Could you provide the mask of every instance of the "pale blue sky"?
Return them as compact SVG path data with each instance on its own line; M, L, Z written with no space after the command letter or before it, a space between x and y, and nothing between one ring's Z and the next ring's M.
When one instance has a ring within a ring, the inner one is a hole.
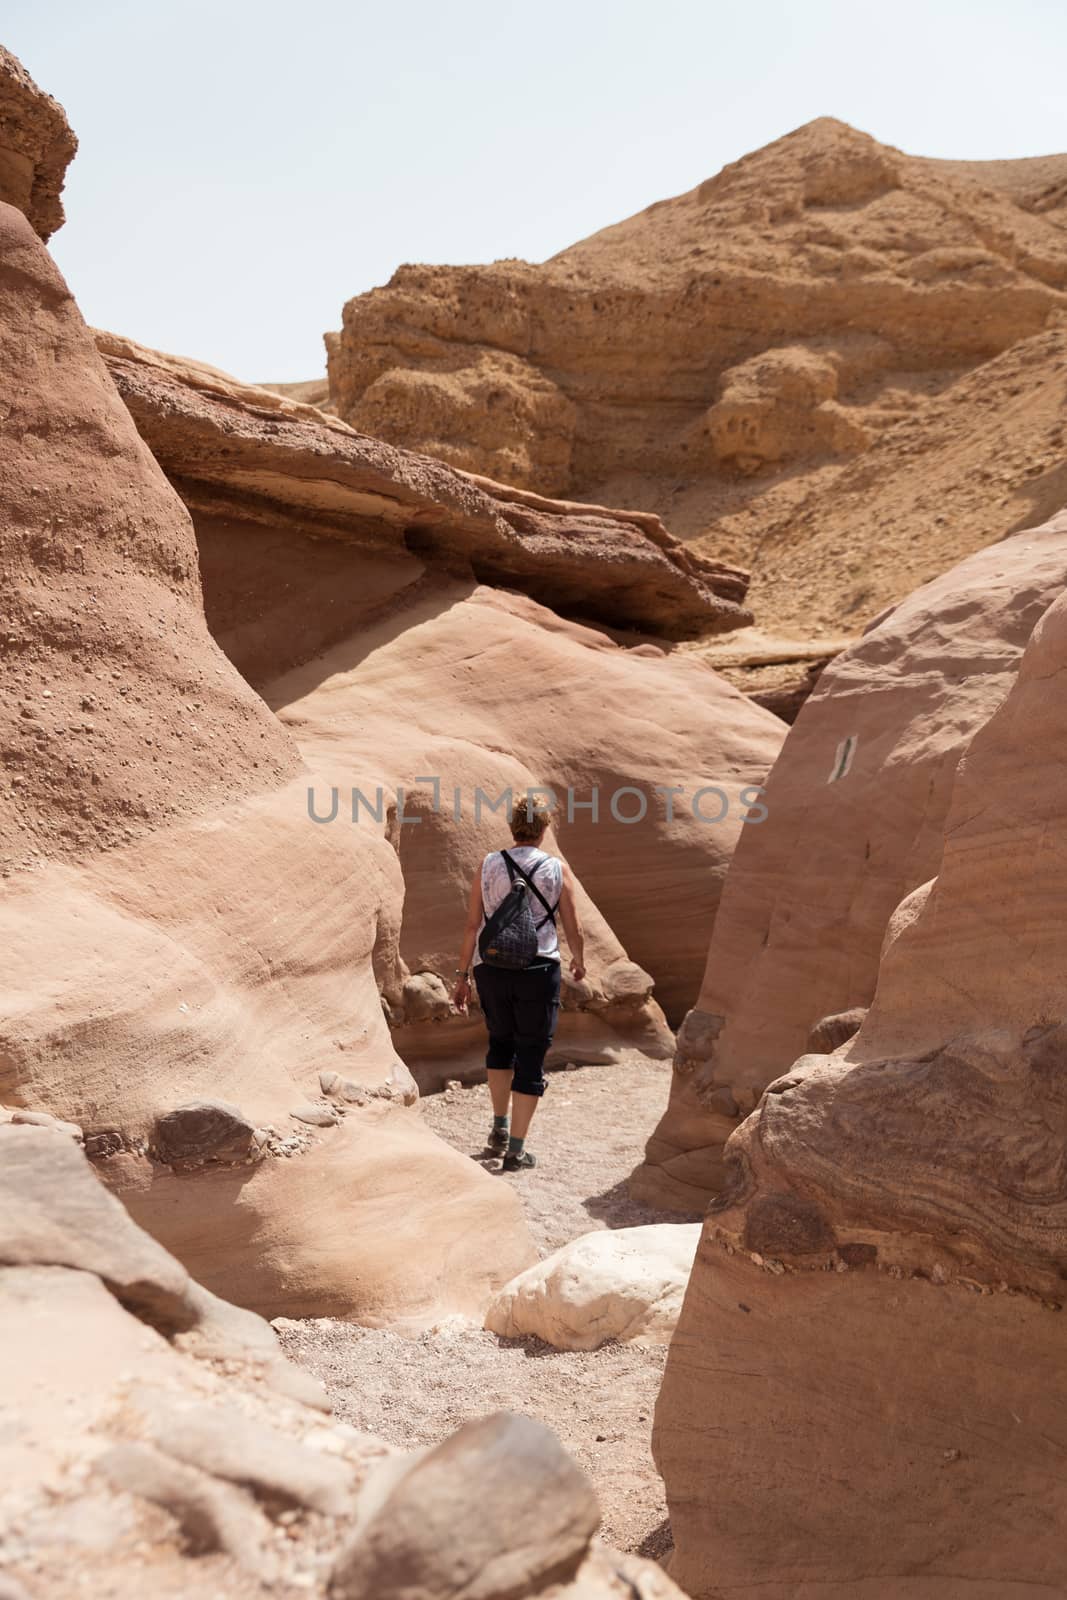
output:
M339 325L343 300L386 280L403 261L480 262L511 255L537 260L657 199L684 191L738 157L818 115L834 115L910 152L965 159L1043 154L1067 148L1063 87L1067 50L1067 7L1062 0L665 0L391 0L91 0L6 0L2 40L64 105L82 144L66 185L67 223L52 246L88 320L164 349L192 355L254 380L310 378L323 370L322 331Z

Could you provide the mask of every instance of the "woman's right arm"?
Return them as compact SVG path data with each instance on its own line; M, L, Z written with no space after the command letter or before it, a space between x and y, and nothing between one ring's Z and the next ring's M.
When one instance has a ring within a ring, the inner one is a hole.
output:
M452 1000L453 1005L461 1013L467 1013L471 992L471 967L478 931L482 918L481 874L480 868L473 880L468 901L467 918L461 948Z

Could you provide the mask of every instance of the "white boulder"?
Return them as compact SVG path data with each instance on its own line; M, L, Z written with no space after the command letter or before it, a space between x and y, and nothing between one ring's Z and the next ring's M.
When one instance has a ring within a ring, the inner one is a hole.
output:
M655 1225L593 1232L579 1237L509 1281L491 1300L484 1325L488 1330L505 1337L535 1335L558 1349L593 1350L609 1340L668 1343L676 1324L702 1229L700 1223Z

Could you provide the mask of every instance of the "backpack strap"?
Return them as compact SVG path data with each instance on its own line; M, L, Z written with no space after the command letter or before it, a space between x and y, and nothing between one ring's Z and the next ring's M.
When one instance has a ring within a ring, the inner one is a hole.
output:
M540 902L547 914L536 926L538 930L550 920L555 924L555 917L559 902L554 906L550 906L534 881L533 874L541 863L534 867L533 873L528 874L512 859L506 850L501 849L499 853L504 861L509 875L509 880L513 883L517 874L522 879Z

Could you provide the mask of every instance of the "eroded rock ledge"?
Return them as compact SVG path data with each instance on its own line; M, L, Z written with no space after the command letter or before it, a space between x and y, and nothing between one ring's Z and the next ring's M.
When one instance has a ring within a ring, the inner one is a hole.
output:
M266 526L295 523L308 535L417 558L453 573L470 573L483 582L517 588L558 611L677 639L727 631L751 620L743 604L748 575L740 569L690 553L668 533L658 517L545 498L477 478L359 433L338 419L198 364L153 352L115 335L97 333L97 345L140 432L196 519L234 516Z

